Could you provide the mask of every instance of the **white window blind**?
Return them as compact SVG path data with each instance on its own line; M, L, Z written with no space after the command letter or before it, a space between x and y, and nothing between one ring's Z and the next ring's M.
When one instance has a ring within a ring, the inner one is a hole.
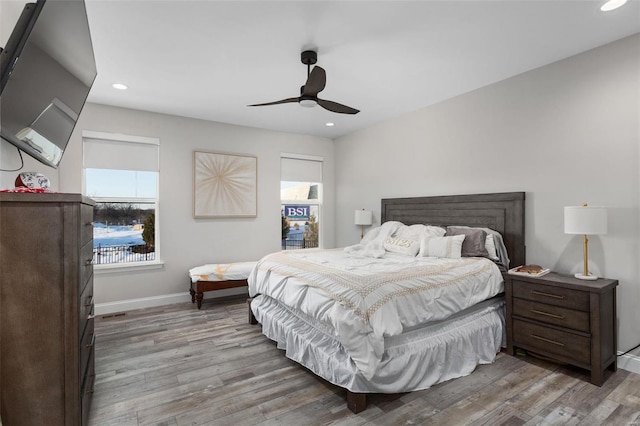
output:
M84 169L91 169L133 170L140 171L148 171L159 172L159 143L144 141L145 142L102 139L83 137L84 153Z
M284 154L281 158L281 181L294 182L301 182L322 183L322 160L285 157Z

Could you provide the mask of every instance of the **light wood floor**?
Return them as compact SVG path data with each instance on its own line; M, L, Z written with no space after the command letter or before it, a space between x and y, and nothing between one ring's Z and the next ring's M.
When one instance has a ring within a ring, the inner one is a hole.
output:
M260 333L260 327L248 325L245 300L221 302L205 301L200 311L188 303L128 312L123 316L97 319L96 382L90 417L90 425L304 425L324 424L345 425L523 425L640 425L640 375L618 369L601 388L591 385L585 372L555 365L529 357L517 358L501 353L494 364L480 366L469 376L440 384L428 390L398 395L371 395L368 409L356 416L346 409L345 392L325 382L290 360Z

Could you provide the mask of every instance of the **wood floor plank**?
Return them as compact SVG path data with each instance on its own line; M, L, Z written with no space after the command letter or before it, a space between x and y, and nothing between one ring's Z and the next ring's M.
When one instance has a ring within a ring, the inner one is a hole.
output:
M463 424L468 424L479 419L508 400L532 386L543 377L547 376L549 372L535 365L530 364L526 364L521 367L496 381L486 386L482 389L474 392L431 417L426 424L449 425L453 426Z
M554 371L542 378L542 380L538 380L525 390L508 401L516 409L532 417L537 415L547 406L555 401L578 383L578 379Z
M536 416L525 424L527 426L534 425L557 426L571 426L578 425L581 420L580 415L575 410L570 407L558 406L544 417L540 416Z
M618 402L619 404L635 408L640 411L640 375L636 374L629 374L621 384L619 385L609 394L608 399Z
M584 418L580 424L582 426L596 426L604 424L607 420L619 406L619 404L613 401L609 400L604 400L597 406Z
M414 424L496 426L534 424L628 425L640 421L640 375L621 370L615 373L599 388L588 383L588 374L531 357L515 357L500 353L493 364L478 366L472 375L439 384L426 390L394 395L369 395L367 409L356 415L347 410L345 391L319 378L286 357L276 345L261 334L260 327L248 324L245 299L212 303L205 300L201 310L188 303L131 311L123 315L96 319L96 384L89 422L90 426L193 425L209 426L230 425L331 425L344 426Z

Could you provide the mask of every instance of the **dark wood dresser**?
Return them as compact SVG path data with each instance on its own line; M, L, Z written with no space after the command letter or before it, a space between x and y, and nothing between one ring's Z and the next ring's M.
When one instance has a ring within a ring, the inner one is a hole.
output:
M86 425L94 383L93 256L93 201L78 194L66 194L0 193L0 402L0 415L4 426L27 425Z
M589 370L591 383L601 386L605 379L604 372L607 368L615 371L617 366L616 359L616 292L617 280L603 279L588 281L552 272L539 278L509 275L506 282L507 318L507 352L513 356L516 347L562 362Z

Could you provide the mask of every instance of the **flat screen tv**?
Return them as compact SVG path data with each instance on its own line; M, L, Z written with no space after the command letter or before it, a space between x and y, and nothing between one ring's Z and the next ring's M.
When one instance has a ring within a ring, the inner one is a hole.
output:
M0 134L2 138L44 164L57 168L93 83L97 73L85 5L83 0L40 0L26 5L0 56Z

